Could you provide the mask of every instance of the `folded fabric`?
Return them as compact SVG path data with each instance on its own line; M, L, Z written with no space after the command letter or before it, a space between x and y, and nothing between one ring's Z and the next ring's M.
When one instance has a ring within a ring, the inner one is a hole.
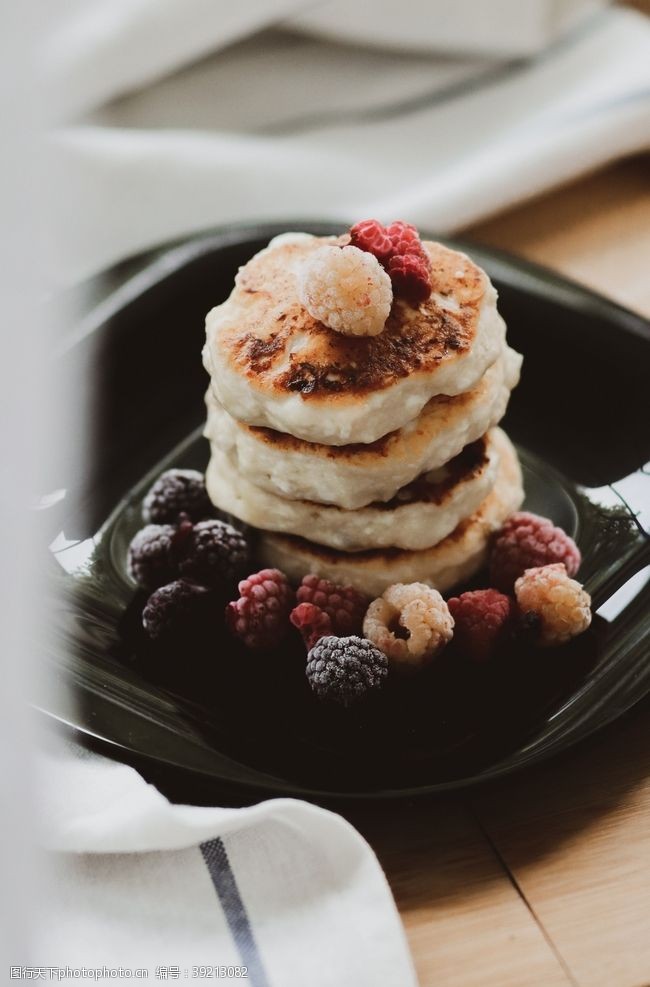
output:
M55 904L39 931L33 954L47 958L48 966L147 968L150 979L191 979L195 967L247 967L247 979L220 976L219 983L246 983L253 987L375 987L379 984L415 987L416 980L401 924L382 871L371 849L349 824L331 812L292 799L277 799L239 810L172 805L132 769L69 745L49 751L41 760L42 841L52 853ZM59 983L78 982L72 974ZM156 976L158 969L174 972Z
M478 4L473 0L403 0L398 6L388 0L249 0L236 4L215 3L211 0L83 0L69 0L67 11L57 17L57 27L43 55L53 88L50 94L59 108L68 113L94 106L139 87L272 24L283 23L295 29L356 43L439 52L457 51L509 57L536 52L603 5L608 0L493 0L488 4Z
M344 221L375 215L383 221L401 217L447 233L617 157L650 147L650 22L633 11L611 8L531 61L494 66L472 60L457 62L358 50L333 45L264 34L192 70L95 113L91 122L67 129L56 137L52 167L60 172L58 207L62 210L51 254L57 279L72 282L149 247L223 223L277 218L299 227L301 218L331 218ZM355 63L342 71L344 58ZM181 125L186 113L190 129Z

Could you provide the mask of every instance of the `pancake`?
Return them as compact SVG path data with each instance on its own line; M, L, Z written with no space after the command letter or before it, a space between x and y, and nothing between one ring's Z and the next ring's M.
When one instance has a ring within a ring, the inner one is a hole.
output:
M259 487L281 497L335 505L350 510L378 501L388 500L420 474L437 469L454 457L465 447L479 438L503 417L511 390L518 383L521 355L506 347L503 353L488 369L479 383L471 390L455 397L439 396L430 400L416 420L370 444L335 446L313 443L271 429L249 426L238 422L218 403L210 389L206 397L208 415L205 433L212 445L228 454L238 473Z
M373 442L417 417L426 403L436 394L457 395L474 387L502 350L506 327L496 309L496 292L487 275L466 256L432 241L423 242L432 262L433 294L416 308L396 298L383 331L375 337L349 337L333 331L314 319L298 301L297 275L301 263L324 243L346 245L348 236L319 238L305 235L278 238L240 269L230 298L207 314L204 360L217 399L232 416L251 425L265 426L309 441L333 445Z
M261 533L258 553L262 564L280 568L292 579L299 580L307 573L314 572L339 584L351 585L369 596L378 596L392 583L423 582L444 592L469 578L480 569L486 559L490 537L503 523L507 517L521 506L523 495L521 473L516 453L505 434L501 433L500 459L496 484L474 514L460 523L452 533L433 547L414 551L391 548L352 553L341 552L294 536Z
M307 537L317 531L320 544L347 551L393 546L409 549L430 547L442 539L477 508L494 485L502 440L497 429L468 447L444 467L420 477L399 491L393 500L352 510L306 501L290 501L261 489L237 473L227 455L214 449L206 474L206 484L209 496L217 508L257 528Z

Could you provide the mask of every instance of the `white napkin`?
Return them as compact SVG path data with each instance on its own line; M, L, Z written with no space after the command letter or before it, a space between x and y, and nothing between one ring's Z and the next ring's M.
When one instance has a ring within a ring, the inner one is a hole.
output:
M153 786L147 785L133 769L72 747L56 748L40 759L42 841L54 855L53 906L38 934L34 955L59 968L146 968L149 982L160 980L160 967L175 972L164 979L192 979L193 967L247 966L249 979L219 978L218 983L270 987L415 987L416 981L401 924L386 881L372 850L347 822L330 812L293 799L278 799L241 809L205 808L170 804ZM73 973L58 982L79 983Z
M57 278L71 282L146 248L223 223L263 219L332 218L349 222L363 215L388 220L400 217L447 233L618 156L650 146L650 23L634 11L608 8L529 61L501 62L357 48L269 31L236 44L171 77L100 109L57 136L54 167L65 194L58 195L59 233L50 250ZM150 4L140 0L141 24L131 17L131 35L121 22L125 86L162 70L161 57L174 68L173 46L178 32L178 61L197 49L178 4L165 0L168 18L156 22L157 59L150 42L142 48L141 64L135 57L151 17ZM96 97L116 92L110 31L96 46L72 59L66 74L64 53L74 51L70 38L56 49L60 77L74 80L73 92ZM256 4L244 4L237 23L229 5L221 39L228 41L245 30L244 18ZM288 4L263 4L266 24L273 10L278 17ZM215 38L207 2L206 37Z

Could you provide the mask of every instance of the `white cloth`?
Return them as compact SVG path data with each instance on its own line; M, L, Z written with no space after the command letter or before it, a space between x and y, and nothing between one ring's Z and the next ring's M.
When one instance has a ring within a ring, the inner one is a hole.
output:
M529 61L506 62L480 57L451 58L444 55L355 47L273 30L242 37L303 5L281 1L219 5L211 0L110 0L110 4L85 6L75 30L64 26L46 56L60 105L88 111L56 138L54 166L71 195L57 197L62 231L50 248L55 277L68 283L164 241L225 223L264 219L332 218L347 221L371 214L388 221L398 216L447 233L605 162L650 147L650 23L638 13L618 8L598 12ZM436 44L436 3L422 0L420 11L426 8L432 45ZM543 24L555 23L539 13L549 5L539 0L520 5ZM209 48L211 56L163 78ZM127 91L131 94L102 107L97 103ZM134 93L134 85L159 79Z
M415 987L416 981L401 924L382 870L370 848L347 822L330 812L293 799L277 799L239 810L173 805L129 767L71 748L54 749L42 758L40 785L44 801L39 817L43 826L42 841L56 856L53 906L36 942L38 961L61 968L146 968L150 983L159 982L158 968L174 969L191 982L193 967L248 966L248 980L225 977L217 982L262 987ZM80 983L73 973L59 983Z

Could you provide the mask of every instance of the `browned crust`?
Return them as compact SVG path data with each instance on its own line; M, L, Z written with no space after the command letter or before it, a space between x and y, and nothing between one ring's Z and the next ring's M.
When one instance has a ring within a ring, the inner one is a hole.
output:
M235 289L223 312L224 320L219 332L219 349L226 352L230 364L252 384L281 393L297 393L307 398L361 395L386 387L415 372L431 372L443 362L467 351L472 346L486 282L484 273L466 257L437 243L426 242L432 265L434 293L454 299L459 305L458 312L442 307L434 294L416 309L400 299L395 301L383 332L374 337L348 337L331 330L310 316L297 299L296 264L323 242L345 243L345 237L304 243L287 243L254 257L238 274ZM286 361L286 352L301 333L305 336L305 344ZM228 324L228 305L233 309L233 322Z

